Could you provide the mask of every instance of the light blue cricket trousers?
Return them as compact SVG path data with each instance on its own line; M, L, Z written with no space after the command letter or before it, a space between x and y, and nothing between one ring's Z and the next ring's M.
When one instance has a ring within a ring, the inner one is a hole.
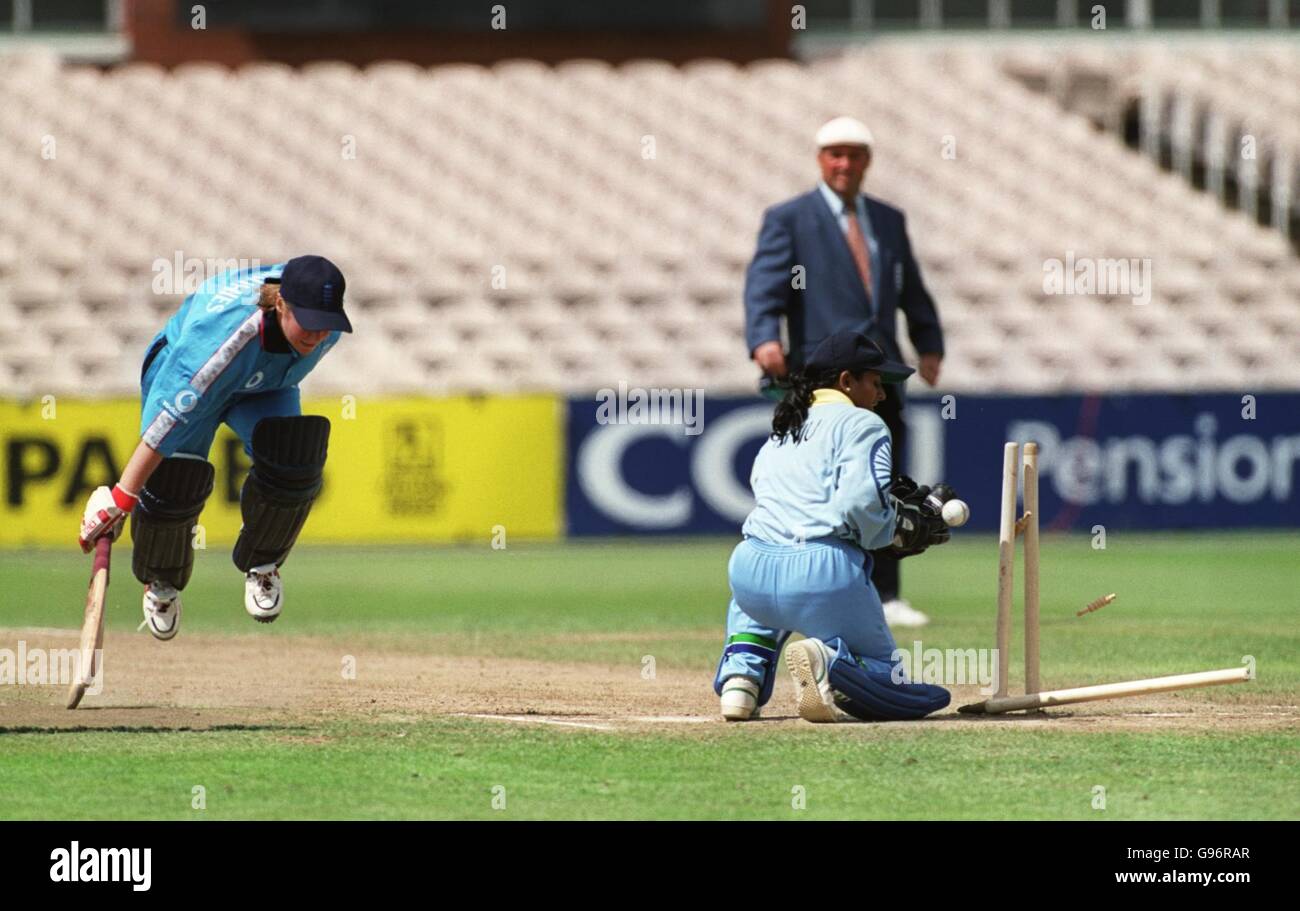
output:
M861 658L874 658L891 663L896 644L884 618L882 602L871 580L871 557L855 545L837 538L822 538L795 545L778 545L747 537L735 547L727 567L732 597L728 611L726 644L715 681L715 692L721 692L722 683L731 676L745 676L761 682L760 706L770 698L779 652L791 632L823 640L839 637L854 655Z

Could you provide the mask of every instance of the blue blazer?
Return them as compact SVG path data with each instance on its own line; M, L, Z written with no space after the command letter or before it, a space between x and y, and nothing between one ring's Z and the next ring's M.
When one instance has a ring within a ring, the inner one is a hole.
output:
M902 359L896 335L896 312L901 309L907 316L908 335L919 354L943 353L943 336L935 305L924 284L907 235L904 215L899 209L864 194L870 228L879 248L872 262L873 298L869 301L842 230L818 189L766 210L755 255L747 271L744 293L747 342L750 354L761 343L780 339L780 319L787 319L790 348L788 356L791 368L799 368L818 343L834 331L852 327L878 342L892 359ZM804 287L796 287L794 268L804 266Z

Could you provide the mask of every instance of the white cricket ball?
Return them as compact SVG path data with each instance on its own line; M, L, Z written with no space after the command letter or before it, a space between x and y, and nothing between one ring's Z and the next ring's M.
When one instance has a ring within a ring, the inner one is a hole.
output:
M963 525L968 521L970 514L969 506L961 499L951 499L944 503L941 514L944 521L949 527L958 527Z

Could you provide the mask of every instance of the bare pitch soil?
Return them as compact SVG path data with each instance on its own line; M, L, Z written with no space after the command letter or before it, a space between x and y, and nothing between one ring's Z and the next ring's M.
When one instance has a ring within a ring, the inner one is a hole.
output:
M343 639L257 635L181 635L165 644L143 634L109 633L106 638L105 680L102 694L87 696L77 711L64 709L65 686L0 686L0 731L91 728L204 729L266 725L302 728L291 736L310 738L313 724L326 720L413 721L434 716L472 716L488 724L543 724L579 730L706 732L722 724L711 688L712 667L691 671L659 668L653 679L643 679L641 666L581 663L579 645L592 636L555 637L555 661L440 655L437 639L404 641L399 649L349 636ZM954 688L953 706L923 722L835 726L850 735L937 724L948 726L1006 725L1106 731L1263 731L1300 729L1300 704L1254 693L1250 683L1236 686L1086 704L1032 716L972 717L956 715L955 706L983 698L974 686ZM755 732L807 725L794 715L791 686L783 668L763 722L745 726ZM27 648L75 648L77 632L44 629L0 629L0 642L27 641ZM354 659L355 679L344 679L348 656Z

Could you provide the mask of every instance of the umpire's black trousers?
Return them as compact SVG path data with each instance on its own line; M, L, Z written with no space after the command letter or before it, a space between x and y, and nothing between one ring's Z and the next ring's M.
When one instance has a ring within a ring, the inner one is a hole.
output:
M892 471L895 479L903 472L905 464L906 428L903 418L903 402L900 386L886 385L886 399L876 407L875 411L885 422L891 433ZM878 550L872 552L874 564L872 579L882 602L901 597L899 559L887 551Z

